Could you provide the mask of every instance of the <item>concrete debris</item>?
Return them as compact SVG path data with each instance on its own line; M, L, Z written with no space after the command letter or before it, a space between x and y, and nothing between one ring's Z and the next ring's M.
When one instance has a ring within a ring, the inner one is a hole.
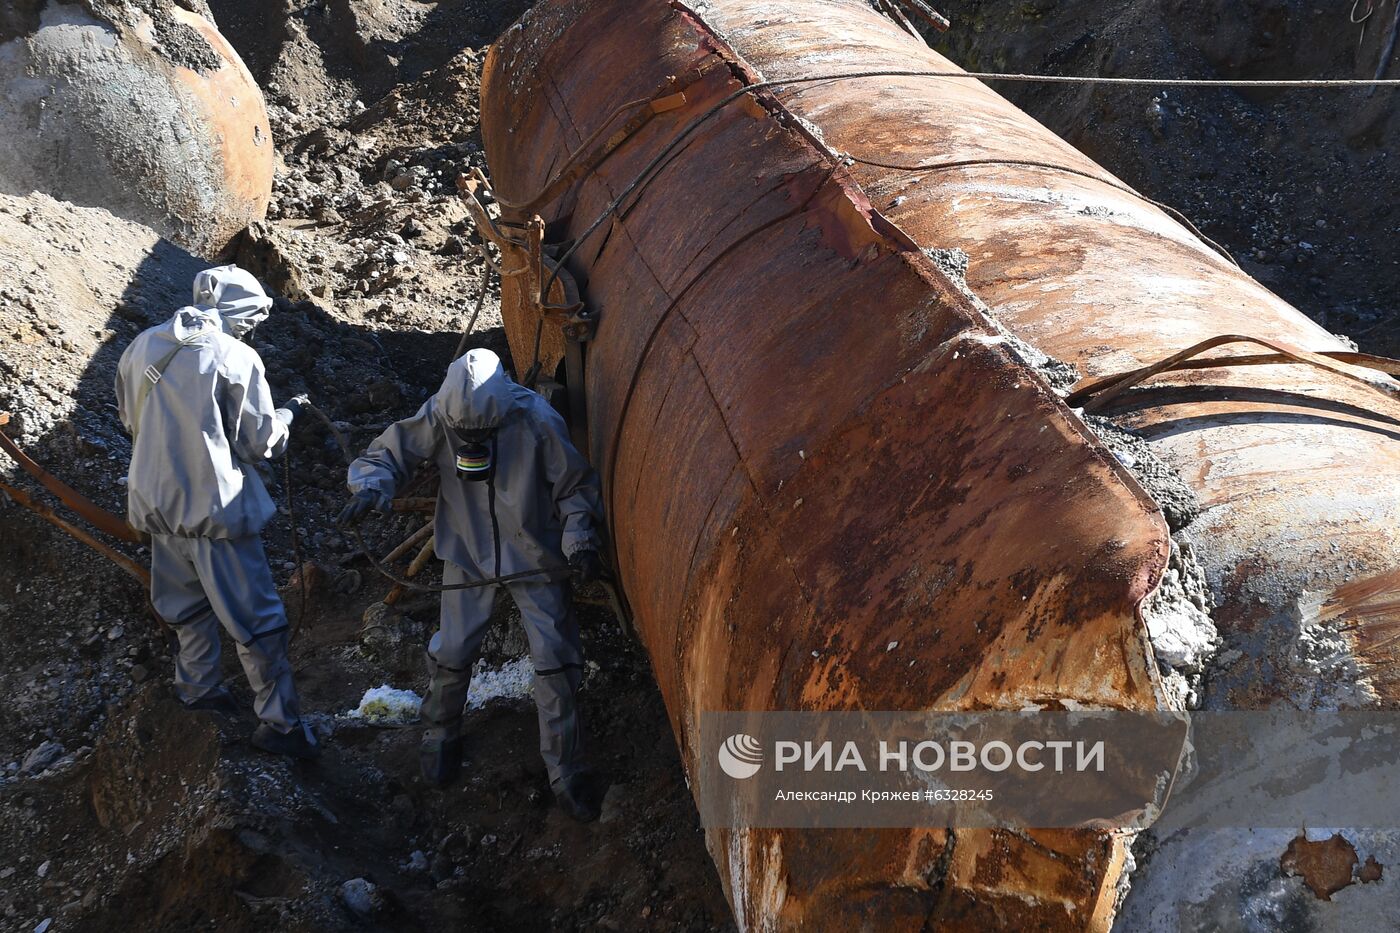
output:
M960 248L926 248L921 251L948 277L949 281L983 313L1001 338L1006 342L1021 361L1041 375L1054 391L1061 395L1066 395L1080 379L1080 374L1073 365L1053 358L1012 333L1002 325L991 308L974 293L967 283L966 277L969 266L969 256Z
M1369 675L1360 662L1354 642L1346 633L1349 624L1344 619L1327 617L1322 613L1324 594L1304 593L1292 602L1285 614L1293 639L1287 650L1288 674L1282 679L1300 708L1311 709L1367 708L1374 705L1378 697Z
M1187 528L1200 513L1201 508L1198 497L1176 469L1163 460L1149 443L1133 432L1104 417L1086 414L1083 418L1085 423L1134 477L1162 511L1170 529L1174 532Z
M1168 566L1158 586L1142 603L1142 613L1173 709L1194 709L1201 705L1202 681L1207 665L1219 646L1219 634L1210 616L1210 610L1214 603L1190 538L1185 532L1179 532L1171 537Z

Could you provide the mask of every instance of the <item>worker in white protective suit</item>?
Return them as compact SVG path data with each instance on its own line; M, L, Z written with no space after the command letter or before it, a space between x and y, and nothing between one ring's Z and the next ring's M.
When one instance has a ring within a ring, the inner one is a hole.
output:
M305 759L316 755L316 740L301 717L288 654L288 622L259 536L275 508L254 466L284 453L291 423L306 402L303 396L275 409L259 354L240 340L267 316L272 303L252 274L232 265L205 270L195 277L193 304L179 309L169 321L142 332L121 356L115 387L119 414L133 441L128 480L128 522L151 536L153 606L178 634L179 652L175 667L175 690L186 706L236 714L237 708L221 683L219 623L231 634L254 695L255 711L261 721L251 740L261 750Z
M340 516L343 523L357 522L372 509L386 511L393 496L425 460L438 465L441 483L434 524L435 554L446 562L443 581L448 586L542 569L555 571L505 582L520 611L532 654L541 751L556 798L569 815L584 822L598 817L597 793L585 764L576 696L583 672L583 655L570 597L569 576L588 582L600 577L599 536L602 512L598 477L570 441L563 420L542 397L510 380L494 352L476 348L451 364L440 390L411 417L390 426L348 470L348 487L354 495ZM424 778L436 784L449 784L459 776L462 757L462 719L471 676L490 617L497 585L447 590L442 596L440 627L426 650L431 682L420 713L427 727L420 757Z

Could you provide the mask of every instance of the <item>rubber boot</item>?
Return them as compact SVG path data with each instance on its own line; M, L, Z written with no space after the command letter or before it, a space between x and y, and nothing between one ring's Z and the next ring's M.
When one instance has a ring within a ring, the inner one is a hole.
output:
M592 822L598 819L601 809L589 772L580 772L557 780L552 785L553 792L560 807L573 819L582 823Z
M228 693L220 692L184 703L186 709L202 711L210 711L229 718L237 718L240 711L238 705Z
M251 745L267 753L286 756L300 760L312 760L319 756L320 748L308 735L304 725L300 725L286 733L280 732L267 723L261 723L252 735Z
M449 739L436 739L425 736L420 746L419 756L421 774L426 783L440 787L445 787L455 783L461 775L464 744L461 737Z

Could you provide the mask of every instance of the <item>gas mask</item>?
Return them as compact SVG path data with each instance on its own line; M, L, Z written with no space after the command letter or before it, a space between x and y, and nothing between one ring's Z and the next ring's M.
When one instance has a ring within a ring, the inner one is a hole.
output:
M495 429L478 429L454 432L460 442L456 451L456 474L461 479L473 482L487 481L494 475Z

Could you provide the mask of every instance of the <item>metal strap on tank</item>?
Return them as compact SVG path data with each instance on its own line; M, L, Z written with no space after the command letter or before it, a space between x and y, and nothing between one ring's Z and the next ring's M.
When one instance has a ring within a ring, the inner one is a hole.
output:
M1100 409L1127 390L1153 376L1176 370L1275 364L1302 364L1314 366L1365 386L1392 399L1400 398L1400 386L1356 369L1360 367L1393 376L1400 376L1400 361L1363 353L1344 351L1307 351L1272 340L1244 335L1228 334L1210 338L1148 366L1083 382L1064 399L1070 407L1093 411ZM1213 348L1232 343L1251 343L1273 351L1266 354L1196 359L1198 355Z
M611 154L658 114L679 108L685 104L686 98L683 90L631 101L616 108L570 156L565 163L535 196L521 202L510 201L496 196L496 200L504 207L527 215L537 213L541 208L554 200L582 176L594 170ZM632 110L638 111L603 142L595 146L602 134L618 116Z

